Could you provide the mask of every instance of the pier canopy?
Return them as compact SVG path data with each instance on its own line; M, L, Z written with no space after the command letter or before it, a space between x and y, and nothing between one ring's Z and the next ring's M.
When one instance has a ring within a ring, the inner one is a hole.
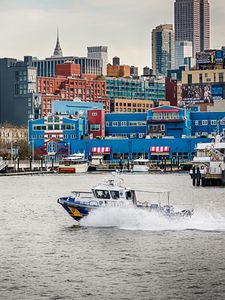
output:
M151 154L156 155L169 155L170 151L170 147L166 146L152 146L154 147L150 147L150 150Z
M110 154L111 152L111 148L109 147L93 147L92 150L92 154Z

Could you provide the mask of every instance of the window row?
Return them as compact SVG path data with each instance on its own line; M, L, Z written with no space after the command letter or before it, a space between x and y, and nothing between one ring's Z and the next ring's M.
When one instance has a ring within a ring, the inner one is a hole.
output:
M201 120L196 120L195 123L195 125L205 125L205 126L210 124L211 125L216 125L220 124L221 125L225 125L225 120L219 120L221 121L217 120L210 120L212 121L208 120L203 120L199 121Z
M147 124L147 122L145 121L128 121L130 122L124 121L119 122L117 121L113 121L112 124L113 127L118 127L120 122L120 126L124 127L129 126L146 126ZM110 122L107 121L106 123L106 127L109 127L110 126Z
M49 124L47 125L33 125L33 130L35 131L52 130L75 130L75 124Z
M156 112L158 113L153 113L153 120L175 120L179 119L179 115L178 112L170 112L160 113Z
M76 139L76 134L70 134L72 135L64 134L63 137L63 139ZM35 140L39 138L41 140L44 140L45 139L45 136L43 135L39 135L39 137L38 136L34 134L33 136L32 134L32 140ZM46 137L48 139L50 139L54 137L54 138L58 139L62 139L62 136L58 135L54 135L48 134Z

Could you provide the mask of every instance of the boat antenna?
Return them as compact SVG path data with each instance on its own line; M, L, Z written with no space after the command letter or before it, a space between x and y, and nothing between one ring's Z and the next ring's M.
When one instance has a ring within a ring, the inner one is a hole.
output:
M168 205L170 205L170 192L169 191L167 192L168 198Z
M112 172L112 174L115 178L115 180L118 179L119 181L118 185L119 184L121 187L123 182L124 184L124 179L120 177L119 178L118 172Z

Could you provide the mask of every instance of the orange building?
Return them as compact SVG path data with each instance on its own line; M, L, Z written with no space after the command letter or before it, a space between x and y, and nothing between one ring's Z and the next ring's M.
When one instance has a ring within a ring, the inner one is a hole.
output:
M110 77L130 77L130 66L124 65L116 65L114 66L110 64L108 64L107 67L107 76Z
M115 99L114 102L114 112L122 113L139 112L145 112L154 107L154 102L151 100L139 100L121 99Z

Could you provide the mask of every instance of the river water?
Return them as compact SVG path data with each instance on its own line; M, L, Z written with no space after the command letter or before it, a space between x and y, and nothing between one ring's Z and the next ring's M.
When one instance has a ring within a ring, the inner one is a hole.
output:
M75 222L56 201L58 197L68 195L72 190L79 189L84 190L102 181L107 174L87 174L83 175L59 175L0 177L0 189L1 193L0 210L0 299L104 299L201 299L225 299L225 188L195 188L191 186L191 180L187 174L163 174L139 175L129 174L123 175L127 186L163 189L171 191L171 201L176 208L195 208L195 215L189 220L171 221L132 209L126 210L98 211L83 221L81 227L75 226Z

